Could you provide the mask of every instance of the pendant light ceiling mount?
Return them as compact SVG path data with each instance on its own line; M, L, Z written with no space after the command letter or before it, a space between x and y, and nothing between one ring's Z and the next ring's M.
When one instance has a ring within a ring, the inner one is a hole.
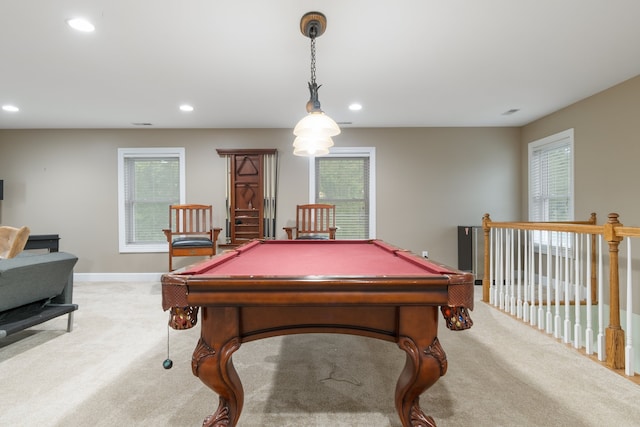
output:
M327 22L325 15L319 12L308 12L302 16L300 24L300 29L303 35L307 37L312 39L320 36L325 33Z

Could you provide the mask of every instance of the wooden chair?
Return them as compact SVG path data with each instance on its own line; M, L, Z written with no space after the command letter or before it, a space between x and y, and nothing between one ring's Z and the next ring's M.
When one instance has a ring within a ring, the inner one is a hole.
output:
M287 234L288 239L293 239L295 230L295 239L329 239L334 240L337 228L335 222L335 205L327 204L308 204L304 205L297 205L296 212L296 227L283 227Z
M186 204L184 205L171 205L169 208L169 229L162 229L167 238L169 245L169 271L173 271L172 262L173 257L196 256L212 256L216 254L216 244L221 228L213 228L212 223L212 205Z
M14 257L18 254L23 251L30 233L30 229L26 226L18 228L7 226L0 226L0 258L8 259Z

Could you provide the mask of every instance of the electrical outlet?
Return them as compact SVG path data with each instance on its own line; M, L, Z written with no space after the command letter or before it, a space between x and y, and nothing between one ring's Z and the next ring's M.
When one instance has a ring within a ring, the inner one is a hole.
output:
M428 255L428 251L424 250L426 251L422 251L422 257L426 258L430 257Z

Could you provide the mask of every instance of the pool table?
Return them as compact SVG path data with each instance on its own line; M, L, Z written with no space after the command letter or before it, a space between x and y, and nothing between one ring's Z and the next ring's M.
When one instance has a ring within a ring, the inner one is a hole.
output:
M464 330L472 326L468 311L473 309L474 278L472 274L459 271L416 255L379 240L256 240L202 262L162 276L163 310L170 310L170 326L178 330L193 327L201 310L201 334L192 358L192 372L220 396L217 411L205 419L203 426L236 426L243 406L243 388L232 361L232 356L242 343L273 336L316 332L352 334L395 342L406 354L406 364L397 382L395 394L395 405L403 426L436 426L433 418L424 414L419 405L420 395L447 372L446 356L437 338L438 311L442 312L447 326L454 330Z

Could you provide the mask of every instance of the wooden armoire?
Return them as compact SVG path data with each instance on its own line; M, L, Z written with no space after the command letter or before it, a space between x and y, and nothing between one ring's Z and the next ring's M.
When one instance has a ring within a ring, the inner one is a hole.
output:
M274 237L275 215L275 196L277 185L277 149L217 149L218 154L227 159L227 235L228 243L232 245L239 245L258 238L269 238Z

